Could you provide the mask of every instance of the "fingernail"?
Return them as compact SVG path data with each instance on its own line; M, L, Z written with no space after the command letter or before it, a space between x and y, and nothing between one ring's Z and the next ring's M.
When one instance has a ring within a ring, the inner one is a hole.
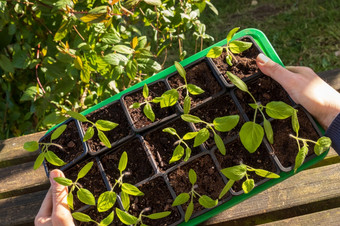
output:
M269 58L263 54L261 53L260 53L257 58L258 62L263 65L267 63L269 60Z
M58 172L57 172L53 170L53 171L50 172L50 176L49 180L50 178L50 183L53 185L57 184L55 183L57 182L53 179L56 177L58 177Z

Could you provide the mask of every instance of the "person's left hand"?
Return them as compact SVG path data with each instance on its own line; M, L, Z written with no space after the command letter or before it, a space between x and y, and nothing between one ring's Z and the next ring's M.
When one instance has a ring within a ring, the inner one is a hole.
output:
M59 184L52 178L59 177L64 177L63 171L58 170L54 170L50 172L50 180L51 186L47 193L38 213L35 219L35 226L50 225L54 226L59 225L65 225L70 226L74 225L73 218L69 209L67 202L68 188L65 186Z

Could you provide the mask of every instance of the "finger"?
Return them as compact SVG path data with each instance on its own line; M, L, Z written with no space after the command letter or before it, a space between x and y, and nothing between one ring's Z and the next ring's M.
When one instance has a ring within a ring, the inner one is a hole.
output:
M286 69L294 73L302 73L305 69L307 67L297 66L286 66Z
M35 225L52 225L51 219L52 211L52 191L51 187L50 187L43 201L38 213L37 214L35 218Z

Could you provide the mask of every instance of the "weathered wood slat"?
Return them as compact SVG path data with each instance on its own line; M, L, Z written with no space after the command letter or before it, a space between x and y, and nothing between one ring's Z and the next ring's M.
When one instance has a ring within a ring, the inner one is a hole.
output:
M217 224L224 225L251 225L275 221L310 213L338 207L340 206L340 163L306 170L259 194L219 214L202 224L205 225L213 225Z

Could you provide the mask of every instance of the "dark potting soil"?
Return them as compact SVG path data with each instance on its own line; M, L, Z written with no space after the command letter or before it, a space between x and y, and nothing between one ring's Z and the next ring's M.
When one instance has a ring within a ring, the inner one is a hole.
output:
M90 208L81 212L90 216L92 220L93 220L99 223L104 219L113 211L115 211L115 209L117 206L117 204L115 204L114 208L111 209L105 212L98 212L96 208ZM76 220L75 221L76 225L79 226L97 226L99 225L93 222L80 222ZM116 213L114 213L115 215L113 220L111 224L110 225L121 226L125 225L124 224L120 222L118 217L117 217Z
M298 148L296 140L293 138L289 137L289 133L290 134L296 135L292 128L291 122L291 118L281 120L275 120L271 122L274 134L274 143L272 146L275 155L276 155L283 166L286 167L294 166L296 156L298 152ZM312 124L302 108L303 107L298 107L298 118L300 126L299 133L299 138L307 138L316 142L319 137L318 133L315 130ZM314 144L309 142L308 141L309 148L308 146L309 151L307 155L308 157L314 153ZM301 147L304 145L300 142Z
M164 128L171 127L176 130L180 137L183 137L187 133L192 131L187 123L180 118L179 118L171 123L167 124L156 130L148 133L144 136L144 139L147 147L150 151L152 155L156 162L158 168L162 171L166 171L166 170L182 161L185 157L185 153L183 157L180 161L169 164L169 162L177 145L176 141L178 141L177 136L172 135L168 133L162 131ZM185 141L188 144L192 151L191 156L193 156L201 152L200 147L193 147L193 143L194 139ZM180 144L184 149L186 148L184 144Z
M215 154L217 159L220 164L222 169L238 165L242 163L247 165L256 169L263 169L277 174L276 170L277 170L273 162L270 157L268 152L263 142L257 150L257 151L251 154L245 149L238 137L236 140L230 143L226 144L226 155L224 156L217 150L215 150ZM253 172L247 172L250 179L254 179L255 183L257 183L266 178L261 177L257 175ZM242 190L242 184L246 178L242 178L244 179L235 182L233 186L233 190L237 192Z
M137 109L129 108L132 104L137 102L141 103L144 102L144 98L141 90L138 91L129 95L125 96L124 101L130 115L133 123L136 128L138 129L146 126L152 123L144 114L143 111L144 105ZM160 104L150 103L154 112L155 116L155 122L167 117L177 112L175 106L168 107L164 108L160 108ZM166 85L162 82L158 82L149 86L149 94L152 98L159 97L167 90Z
M84 152L84 148L81 141L75 121L70 121L67 125L67 127L63 133L56 139L51 142L61 145L65 149L63 150L55 146L49 146L48 150L53 152L61 159L65 162L68 163L75 159L79 156ZM55 166L51 164L46 161L47 165L49 171L60 168L62 167ZM53 132L51 132L50 135L43 139L41 142L45 142L50 143L51 136Z
M171 211L170 215L164 218L156 220L152 220L145 217L142 219L144 224L151 225L160 226L164 226L172 224L180 220L181 216L177 207L172 207L173 199L170 192L167 187L166 183L162 177L158 177L138 187L144 194L144 196L130 196L130 200L131 206L129 212L133 215L137 217L144 209L149 208L151 210L144 212L144 215L148 215L150 214L157 213L165 211Z
M228 132L222 132L216 131L219 136L225 141L237 135L244 121L236 105L229 94L225 94L207 103L192 111L191 114L200 117L204 121L212 123L215 118L220 117L232 115L239 115L240 119L238 125L233 129ZM215 145L213 133L210 130L210 135L209 139L205 143L208 150L212 149ZM199 123L194 126L199 130L207 126L205 125L207 124Z
M170 184L173 188L177 196L178 195L184 192L188 193L191 189L192 186L188 178L189 170L192 169L197 173L197 179L195 191L202 195L206 195L215 200L217 199L225 184L222 179L213 161L209 155L205 155L198 158L189 163L182 166L173 172L169 173L169 178ZM194 214L199 211L205 209L198 203L198 198L194 198ZM185 211L189 203L188 201L187 203L183 204L182 207Z
M259 70L256 64L256 58L257 56L260 52L259 51L254 44L249 48L249 49L239 54L234 54L233 60L232 61L233 65L229 66L226 62L227 51L226 53L225 49L221 55L221 56L212 59L215 64L220 72L225 78L227 82L231 84L226 72L228 71L232 73L242 79L246 77L248 77L258 72L259 72ZM244 41L251 42L250 38L245 38L241 40Z
M264 77L259 78L254 81L247 84L249 92L254 96L254 98L264 106L268 103L272 101L282 101L290 105L292 104L287 93L282 87L281 85L271 78L267 76L262 76ZM249 120L253 120L255 111L252 107L249 106L249 103L255 103L249 94L238 89L236 89L235 94L239 101L241 106L245 111L249 119ZM259 123L263 123L263 118L260 112L257 112L257 117L256 121ZM267 120L269 117L266 113L265 108L263 112L266 116Z
M87 189L93 194L96 200L97 200L101 193L107 191L105 184L103 180L96 161L95 159L89 159L87 160L77 164L71 168L64 172L66 178L70 179L74 182L77 178L78 172L88 163L92 161L94 163L91 169L86 175L86 176L78 180L78 182L81 186L80 187ZM83 203L77 198L77 189L73 192L74 198L74 209L76 210L83 206L87 205Z
M99 119L103 120L107 120L118 124L118 126L112 130L108 131L103 131L111 143L118 141L131 134L132 134L132 130L130 127L121 105L118 101L115 103L104 107L97 110L86 116L88 120L89 120L95 123ZM100 140L96 131L94 135L91 139L87 141L91 151L95 152L105 147L105 146ZM86 130L93 125L89 123L82 123L82 127L84 131L88 131Z
M191 99L191 108L195 107L196 105L201 103L208 98L215 95L223 89L221 87L212 73L211 69L209 67L207 62L203 61L187 69L186 70L186 76L188 84L193 84L199 87L205 91L204 93L197 95L193 95L189 94ZM176 89L181 86L185 85L184 80L178 73L168 79L171 88ZM178 89L179 93L179 102L183 108L184 99L186 95L186 89L182 88Z
M101 160L104 170L112 186L115 184L115 180L119 178L120 174L118 169L119 161L123 152L126 151L128 156L128 161L127 166L124 172L129 172L129 175L125 175L122 182L133 184L135 184L153 175L154 171L149 160L145 150L140 140L139 139L135 139L128 142L118 148L114 151L107 154L102 157ZM115 191L119 192L120 190Z

